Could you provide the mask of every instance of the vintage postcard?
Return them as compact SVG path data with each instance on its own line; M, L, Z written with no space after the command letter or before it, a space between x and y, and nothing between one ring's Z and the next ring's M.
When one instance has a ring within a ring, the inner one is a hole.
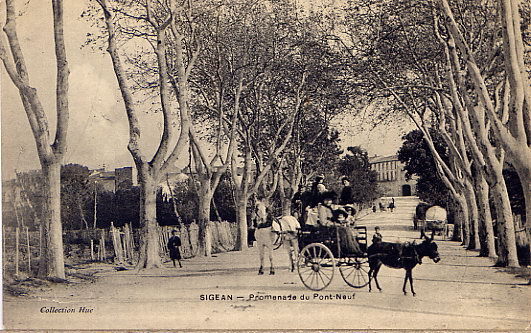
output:
M0 9L2 226L3 328L7 330L242 330L247 331L320 330L470 330L522 331L530 328L530 260L531 152L530 31L531 7L525 1L296 0L1 0Z

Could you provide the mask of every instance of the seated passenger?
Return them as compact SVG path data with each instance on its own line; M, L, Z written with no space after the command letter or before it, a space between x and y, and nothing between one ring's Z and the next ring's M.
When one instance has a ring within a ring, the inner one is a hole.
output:
M347 219L348 213L341 209L334 211L333 221L337 224L339 240L342 252L346 254L352 254L362 256L363 252L360 247L357 241L354 233L352 229L347 226Z
M354 207L350 206L344 206L344 210L348 213L347 219L346 219L349 226L355 227L356 225L356 220L355 216L356 214L356 210Z
M322 198L322 203L319 203L317 209L318 210L319 224L322 226L329 226L334 224L332 220L334 215L333 212L332 203L336 196L336 193L332 191L323 193Z

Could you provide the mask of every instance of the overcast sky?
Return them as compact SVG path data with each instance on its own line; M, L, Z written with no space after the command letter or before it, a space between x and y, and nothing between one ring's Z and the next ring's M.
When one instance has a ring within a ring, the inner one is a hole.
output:
M87 1L65 1L65 36L70 72L70 119L68 135L68 150L65 163L79 163L95 169L104 165L109 169L133 164L127 149L128 135L128 126L126 116L108 54L81 47L90 28L88 23L80 16ZM33 0L26 5L23 14L18 19L19 36L29 72L31 83L36 89L49 116L50 130L54 134L55 112L55 69L52 34L51 7L49 1ZM15 170L22 171L40 168L33 137L17 91L2 66L1 94L2 174L5 179L13 177ZM350 145L360 145L367 149L370 155L377 154L381 155L394 154L401 144L400 136L412 127L407 124L405 128L387 127L371 128L363 123L363 119L354 120L347 116L338 123L338 127L342 132L342 144L345 148ZM144 148L153 152L160 136L161 120L160 114L146 114L142 115ZM3 1L0 5L1 16L5 15Z

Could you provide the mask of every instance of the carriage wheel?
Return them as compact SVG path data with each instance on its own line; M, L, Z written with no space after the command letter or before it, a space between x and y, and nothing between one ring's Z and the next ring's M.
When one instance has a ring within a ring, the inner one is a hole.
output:
M312 243L303 248L299 255L298 264L298 273L301 280L307 288L316 291L322 290L327 287L331 282L334 274L335 266L335 260L332 253L325 245L318 243Z
M368 262L366 258L359 258L356 257L352 258L346 258L338 263L340 273L346 283L350 286L354 288L362 288L366 286L369 282L368 275L369 267Z

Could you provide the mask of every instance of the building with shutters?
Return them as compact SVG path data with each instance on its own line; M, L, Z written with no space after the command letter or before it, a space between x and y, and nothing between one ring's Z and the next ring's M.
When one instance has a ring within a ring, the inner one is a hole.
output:
M369 158L371 169L377 172L377 181L385 196L395 197L396 196L409 196L416 195L416 177L414 176L411 180L407 181L405 175L404 164L398 160L397 155L383 156L375 155Z

